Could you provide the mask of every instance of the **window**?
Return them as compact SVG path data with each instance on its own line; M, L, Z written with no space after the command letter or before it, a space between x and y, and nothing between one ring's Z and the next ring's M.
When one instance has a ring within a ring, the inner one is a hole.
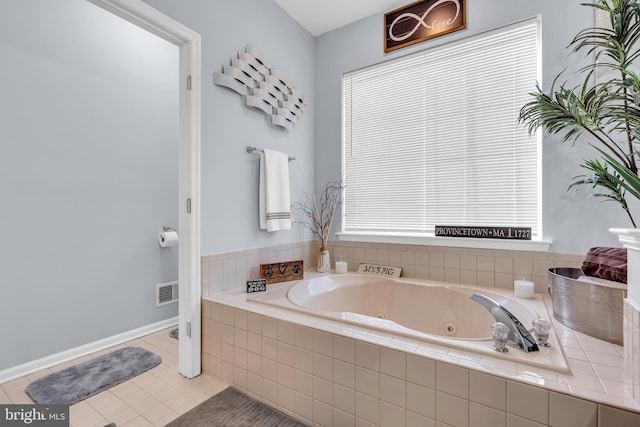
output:
M463 225L531 227L534 241L541 239L540 166L540 144L536 136L530 136L517 120L520 108L527 102L539 76L539 21L533 19L528 21L346 74L343 78L344 176L346 181L343 232L433 235L435 225Z

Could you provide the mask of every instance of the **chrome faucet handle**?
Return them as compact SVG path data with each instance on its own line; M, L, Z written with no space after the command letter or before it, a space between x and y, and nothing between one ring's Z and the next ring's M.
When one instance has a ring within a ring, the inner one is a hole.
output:
M508 344L520 349L525 352L539 351L535 338L531 335L527 329L512 313L492 299L482 294L474 293L469 299L479 303L489 311L497 322L503 323L510 330L507 339Z
M548 342L549 336L549 332L551 328L551 322L545 319L539 318L541 319L536 319L531 322L534 328L534 333L539 345L543 347L550 347L550 344Z
M494 346L491 347L496 351L501 352L508 352L507 344L507 340L510 330L506 325L500 322L497 322L491 325L491 329L494 342Z

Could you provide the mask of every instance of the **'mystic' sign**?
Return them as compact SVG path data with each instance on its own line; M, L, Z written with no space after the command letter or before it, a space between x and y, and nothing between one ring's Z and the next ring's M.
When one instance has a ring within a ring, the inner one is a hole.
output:
M384 19L385 42L384 51L388 52L448 33L466 28L466 9L465 0L421 0L385 14Z

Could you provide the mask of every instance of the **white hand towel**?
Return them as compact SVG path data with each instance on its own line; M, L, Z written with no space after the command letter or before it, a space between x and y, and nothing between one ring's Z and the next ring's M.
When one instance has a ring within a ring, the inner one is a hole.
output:
M264 153L260 158L259 206L260 228L269 231L287 230L291 228L290 201L288 155L272 150L264 149Z

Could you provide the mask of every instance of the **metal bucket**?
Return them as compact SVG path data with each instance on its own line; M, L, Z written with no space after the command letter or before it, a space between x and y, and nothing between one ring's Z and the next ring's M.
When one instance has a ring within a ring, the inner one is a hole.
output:
M590 336L620 345L623 345L623 301L627 294L626 285L622 284L592 283L575 280L584 275L580 268L550 268L549 273L549 291L552 301L554 318L566 326Z

